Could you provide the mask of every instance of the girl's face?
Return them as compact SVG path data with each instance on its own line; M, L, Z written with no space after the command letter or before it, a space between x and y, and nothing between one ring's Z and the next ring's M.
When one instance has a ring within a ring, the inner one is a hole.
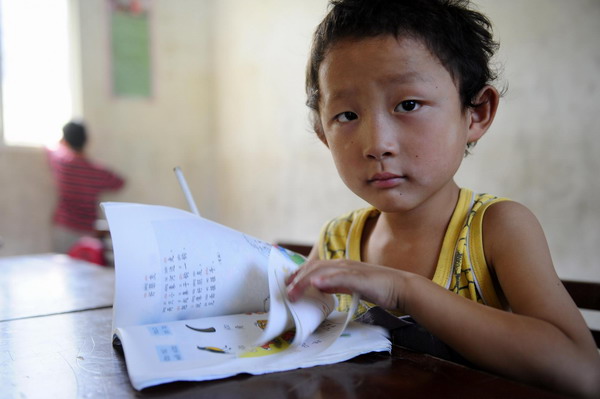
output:
M379 36L373 38L343 41L330 48L319 70L320 98L320 117L323 130L321 138L330 149L341 178L353 192L383 212L404 212L413 209L444 190L457 189L453 177L461 163L467 143L478 138L470 129L470 110L463 111L458 90L450 74L420 41L409 38L396 39L392 36Z

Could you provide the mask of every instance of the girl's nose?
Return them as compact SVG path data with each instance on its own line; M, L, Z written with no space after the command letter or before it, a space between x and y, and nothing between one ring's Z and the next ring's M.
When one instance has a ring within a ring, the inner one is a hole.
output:
M369 159L380 161L385 158L392 157L398 154L398 150L399 144L397 140L398 138L393 124L383 118L374 120L370 123L364 125L365 131L361 134L365 139L364 152L364 156Z

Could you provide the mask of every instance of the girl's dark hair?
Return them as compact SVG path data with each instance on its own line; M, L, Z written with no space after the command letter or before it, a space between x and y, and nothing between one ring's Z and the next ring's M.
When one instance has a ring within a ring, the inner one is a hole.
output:
M472 101L482 88L494 81L497 76L490 66L490 61L499 46L493 39L491 23L487 17L471 8L468 0L331 0L329 12L317 28L315 32L306 74L307 105L312 111L313 124L317 133L321 134L321 126L319 120L319 105L320 95L318 75L320 66L330 48L343 39L356 40L384 35L393 35L398 38L409 37L422 41L448 71L457 84L461 101L464 108L478 106Z

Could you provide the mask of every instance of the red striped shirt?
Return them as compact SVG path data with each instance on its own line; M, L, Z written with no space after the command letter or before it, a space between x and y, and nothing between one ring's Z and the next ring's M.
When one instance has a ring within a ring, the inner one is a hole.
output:
M74 152L62 144L57 150L48 150L48 158L58 191L58 201L53 218L55 224L82 231L93 231L98 212L99 195L104 191L116 190L121 188L124 184L124 179L115 173L81 155Z

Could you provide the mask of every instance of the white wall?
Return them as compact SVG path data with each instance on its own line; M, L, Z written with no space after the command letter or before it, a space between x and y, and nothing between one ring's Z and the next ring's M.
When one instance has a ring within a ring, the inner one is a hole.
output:
M538 215L546 231L558 271L564 277L600 280L599 249L600 240L600 158L599 125L595 119L599 110L600 56L600 2L596 0L553 0L503 1L481 0L476 3L492 20L501 45L498 61L505 67L500 85L508 85L495 125L466 160L457 177L460 185L509 197L526 204ZM262 1L243 2L230 0L218 2L217 32L218 64L219 165L227 187L222 192L220 216L229 225L271 239L287 239L311 242L326 219L363 204L340 183L326 149L313 136L306 121L303 86L304 69L311 33L325 11L325 1L286 2Z
M83 111L93 134L91 153L127 175L129 183L125 190L109 199L187 207L172 173L172 166L182 165L201 210L208 217L264 239L311 242L326 219L364 204L341 184L325 147L311 133L304 101L304 70L312 31L326 11L326 0L294 2L271 0L154 0L152 27L155 94L150 100L118 99L110 94L106 1L100 0L78 0L81 18ZM504 79L510 84L494 126L465 161L457 179L460 185L507 196L526 204L538 215L547 233L558 272L563 277L600 281L599 251L600 235L599 128L594 119L599 111L600 47L595 42L600 35L600 0L503 0L480 0L476 2L492 18L501 46L499 59L504 65ZM52 190L41 154L0 148L0 234L7 241L0 255L45 251Z
M55 192L44 154L38 149L0 147L0 256L25 253L50 251L50 225L51 211L55 201Z
M215 190L213 172L216 161L214 121L214 75L211 34L213 17L212 1L181 0L171 1L155 0L151 18L153 85L153 96L148 99L117 98L112 94L111 87L109 39L109 2L102 0L71 0L76 6L75 14L79 17L79 47L81 75L76 77L82 79L81 111L89 128L90 140L88 150L91 157L105 163L126 177L127 185L121 192L106 194L102 199L167 205L187 208L186 203L172 171L175 166L181 166L196 196L201 199L204 211L209 215L214 215ZM0 234L5 244L0 250L0 256L51 251L49 229L55 194L42 149L24 149L0 146Z
M212 210L212 168L215 162L213 117L215 104L213 100L214 84L211 49L211 2L194 0L154 1L151 16L151 37L153 81L153 95L148 99L119 98L112 95L110 75L108 2L102 0L80 1L83 87L83 111L86 119L92 127L95 140L90 149L97 158L106 160L128 176L128 184L124 191L115 197L122 200L186 207L172 170L177 165L181 166L207 212Z
M504 66L504 78L509 90L501 103L495 126L476 147L474 156L466 160L459 175L460 182L483 190L508 196L529 206L537 215L545 230L557 269L562 276L600 280L600 156L600 124L598 120L600 109L600 47L596 39L600 36L600 0L578 0L566 2L559 0L498 1L480 0L481 7L495 22L496 33L501 42L499 59Z
M218 139L220 188L219 193L219 219L227 224L267 239L312 242L325 220L345 210L365 204L348 191L338 177L327 150L312 132L308 122L304 91L304 72L313 29L325 13L325 1L319 0L299 2L226 0L217 2L215 38L216 42L217 90Z

